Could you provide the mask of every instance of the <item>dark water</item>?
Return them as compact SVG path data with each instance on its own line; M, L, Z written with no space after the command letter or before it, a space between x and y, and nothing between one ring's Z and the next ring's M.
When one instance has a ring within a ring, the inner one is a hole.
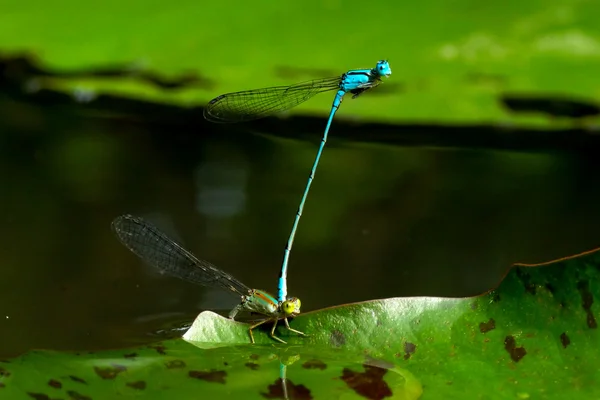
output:
M148 333L170 322L190 320L203 308L227 308L235 303L235 298L153 273L115 239L109 227L113 218L125 212L144 216L180 240L194 253L227 271L250 286L274 291L285 244L315 152L322 123L302 127L279 121L279 132L302 131L285 137L252 133L244 126L215 126L168 109L171 119L159 116L161 108L132 116L106 112L92 112L81 107L20 101L0 97L0 268L0 356L15 355L32 348L85 349L125 346L151 338ZM472 296L494 287L512 262L537 263L583 251L600 245L600 168L594 148L574 150L567 137L564 148L506 150L476 149L445 145L441 147L396 144L388 137L385 144L368 143L377 133L365 128L359 142L344 138L344 132L354 129L339 117L332 130L333 137L325 151L296 238L289 270L290 294L301 297L304 311L343 303L398 296Z

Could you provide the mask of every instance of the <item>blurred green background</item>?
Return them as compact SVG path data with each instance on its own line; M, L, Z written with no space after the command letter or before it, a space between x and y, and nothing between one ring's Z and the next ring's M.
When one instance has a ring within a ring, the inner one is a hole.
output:
M31 348L84 349L121 346L154 339L148 334L174 321L190 320L203 308L227 309L236 299L154 274L116 241L110 230L111 219L125 212L145 216L184 242L191 250L252 286L274 291L283 250L333 97L323 94L285 115L246 125L218 126L202 120L202 104L221 93L341 74L350 68L369 68L379 59L388 58L394 74L372 93L344 102L337 115L296 238L289 271L290 293L302 298L304 311L342 303L395 296L471 296L495 286L512 262L541 262L598 246L599 165L596 126L600 49L597 1L417 2L306 1L302 2L153 2L22 2L0 1L0 197L2 250L0 254L0 356L16 355Z
M411 121L442 122L505 122L509 120L497 97L504 92L573 96L592 101L600 95L595 73L600 65L600 28L597 22L599 4L589 0L543 0L491 2L483 3L466 0L419 2L367 2L355 0L259 1L204 2L192 1L105 1L95 5L73 0L58 0L50 6L43 2L2 0L0 18L0 51L5 54L23 53L35 58L45 68L62 71L120 65L129 72L150 71L168 80L184 76L189 80L184 90L169 91L136 80L94 79L45 79L37 85L69 90L90 89L184 105L199 104L221 93L339 74L351 68L370 68L378 59L389 59L393 72L394 95L384 101L377 99L345 102L343 115L384 119L398 123ZM332 100L321 96L298 109L323 113ZM532 115L527 122L542 122Z

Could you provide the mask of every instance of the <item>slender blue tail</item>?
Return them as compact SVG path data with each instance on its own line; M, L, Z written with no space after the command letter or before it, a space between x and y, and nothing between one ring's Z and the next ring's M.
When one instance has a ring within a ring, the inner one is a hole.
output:
M287 266L295 235L303 210L312 182L314 178L319 161L327 140L328 134L333 118L341 103L346 92L343 90L339 90L334 99L331 112L314 162L310 173L306 187L297 211L292 228L284 253L283 262L279 277L278 286L278 301L283 303L287 298Z

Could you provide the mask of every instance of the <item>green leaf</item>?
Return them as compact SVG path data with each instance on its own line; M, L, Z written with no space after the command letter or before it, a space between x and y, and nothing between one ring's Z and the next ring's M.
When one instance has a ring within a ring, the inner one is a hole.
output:
M386 299L346 305L303 314L292 320L291 327L311 335L305 338L289 332L280 324L277 335L290 343L303 345L310 348L336 348L346 353L361 354L396 362L413 373L426 388L425 393L435 393L434 399L465 391L482 395L490 391L501 393L500 398L550 398L559 393L594 398L600 395L600 390L594 382L600 381L599 357L596 351L600 342L597 326L600 315L600 250L582 255L536 266L517 265L512 268L498 288L480 296L460 299L425 297ZM213 343L239 343L248 340L247 326L209 313L201 313L184 338L205 345ZM253 333L258 343L268 343L268 325L263 334Z
M177 339L134 349L85 353L33 352L0 363L0 397L13 398L112 398L144 395L148 398L245 398L284 398L280 374L285 371L288 398L334 399L339 398L450 399L590 399L600 397L599 339L598 326L600 290L600 250L545 264L514 266L496 289L477 297L456 299L427 297L386 299L346 305L302 314L290 322L291 326L307 333L309 337L299 337L280 326L276 334L290 343L284 346L269 338L270 326L255 329L256 345L249 344L248 325L207 312L201 313L184 337L187 341Z

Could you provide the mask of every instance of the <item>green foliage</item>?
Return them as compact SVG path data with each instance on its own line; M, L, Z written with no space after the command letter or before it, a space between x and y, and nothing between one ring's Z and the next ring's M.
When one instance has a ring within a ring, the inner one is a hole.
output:
M269 327L255 333L257 345L249 345L248 325L227 319L210 312L201 313L184 337L188 342L173 340L136 349L81 354L34 352L0 364L0 391L13 396L35 393L40 398L55 398L63 395L108 398L138 394L142 391L150 398L192 398L198 394L239 398L284 398L279 372L286 366L288 398L340 398L457 399L584 399L597 398L600 393L596 384L600 378L598 353L592 350L598 347L598 300L600 296L600 250L538 266L515 265L496 289L477 297L457 299L425 297L388 299L351 304L302 314L292 321L292 327L308 333L309 337L298 337L281 327L277 334L289 341L289 345L276 344L268 336Z

